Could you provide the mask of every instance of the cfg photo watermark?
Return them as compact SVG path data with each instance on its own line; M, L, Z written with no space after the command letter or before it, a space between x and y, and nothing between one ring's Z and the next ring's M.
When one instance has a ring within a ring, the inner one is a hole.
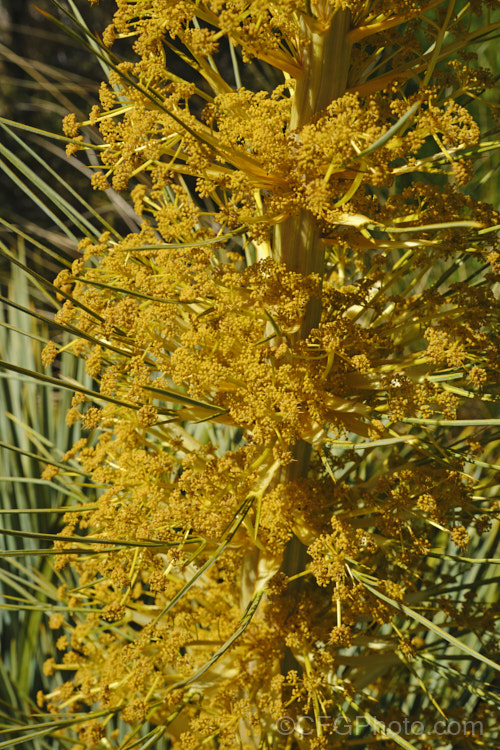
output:
M483 722L471 720L442 719L429 726L418 720L405 719L400 721L395 720L388 723L378 720L374 717L358 716L351 719L340 716L321 715L315 718L305 715L294 718L286 715L279 718L276 724L277 731L282 735L287 736L294 734L300 737L307 737L325 733L343 736L358 736L367 729L374 734L380 734L388 736L401 735L420 736L424 735L456 737L460 736L483 735Z

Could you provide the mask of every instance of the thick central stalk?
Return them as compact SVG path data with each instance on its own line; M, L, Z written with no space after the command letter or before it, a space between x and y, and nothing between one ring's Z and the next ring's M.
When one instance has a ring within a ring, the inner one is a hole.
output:
M315 19L307 17L302 20L302 28L307 40L302 55L303 74L297 78L291 113L290 131L298 131L316 115L327 107L332 101L345 93L350 59L350 45L347 35L350 23L350 11L340 9L329 19ZM282 263L290 270L307 275L314 273L324 277L324 251L314 217L305 209L296 215L290 216L275 228L273 256L277 262ZM321 299L310 300L298 337L303 338L319 323L321 312Z
M332 101L345 93L350 59L350 46L347 36L350 24L350 14L348 10L338 10L328 19L304 18L301 24L308 43L304 47L302 63L303 73L297 80L292 106L290 129L297 132L316 115L327 107ZM298 272L306 276L315 272L322 280L324 273L324 250L315 218L306 210L302 210L296 215L290 216L275 228L273 257L290 270ZM295 535L288 544L284 556L282 570L290 578L304 570L306 562L306 548ZM312 446L301 439L294 447L292 464L288 467L286 480L290 481L307 476ZM310 299L295 340L306 338L312 329L319 324L321 315L321 297ZM286 674L291 669L297 668L297 663L288 648L282 663L282 673Z

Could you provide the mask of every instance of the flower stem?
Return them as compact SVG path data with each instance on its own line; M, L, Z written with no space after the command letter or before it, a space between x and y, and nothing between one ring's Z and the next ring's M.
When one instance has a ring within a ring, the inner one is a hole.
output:
M351 13L347 10L337 10L330 19L303 18L302 25L307 41L304 45L302 60L303 73L297 80L292 105L290 131L299 130L334 100L345 93L349 66L351 46L348 37ZM290 270L299 272L305 275L316 273L322 278L324 273L324 248L321 242L316 220L309 211L303 210L297 214L287 217L275 230L273 255L276 261L285 265ZM311 329L318 325L321 314L321 298L310 299L298 337L306 338Z
M316 115L323 110L335 99L343 95L346 89L351 47L348 37L351 13L347 10L338 10L329 18L323 19L307 17L303 19L302 26L307 42L304 46L302 62L303 73L297 80L292 106L290 130L299 130ZM290 270L298 272L306 276L315 273L322 279L324 274L324 250L316 220L310 212L303 210L297 214L288 217L276 227L274 241L274 258ZM290 578L304 570L306 563L306 546L294 535L285 549L282 570ZM293 481L308 474L312 445L300 439L293 448L293 462L287 470L287 481ZM319 324L321 315L321 297L309 300L296 340L306 338L312 329ZM280 669L284 675L298 666L292 652L287 647ZM302 580L302 576L293 583L294 590L298 596Z

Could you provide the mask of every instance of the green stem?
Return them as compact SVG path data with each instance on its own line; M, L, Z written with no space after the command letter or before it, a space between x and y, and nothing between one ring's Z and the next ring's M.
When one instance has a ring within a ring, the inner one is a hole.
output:
M291 131L299 130L334 100L345 93L350 59L350 44L348 37L351 13L347 10L338 10L330 20L322 21L311 18L302 18L302 28L308 42L304 47L302 64L304 73L297 80L293 99L290 126ZM316 221L310 212L303 210L296 215L290 216L275 228L273 256L277 262L282 263L290 270L299 272L305 275L316 273L322 278L324 273L324 248L321 241ZM304 316L298 338L305 338L319 322L321 314L321 298L311 300Z
M297 79L291 114L290 129L297 132L316 115L325 109L332 101L345 93L350 59L350 44L348 37L350 14L348 10L339 10L329 19L303 18L302 26L308 42L304 47L302 63L303 74ZM324 274L324 250L316 220L310 212L303 210L296 215L289 217L275 228L273 255L276 261L283 264L290 270L298 272L305 276L315 273L322 279ZM283 572L290 578L304 570L306 563L306 548L297 537L293 537L286 547L282 567ZM294 459L287 471L287 481L293 481L308 474L311 452L311 445L300 439L292 450ZM306 338L312 329L319 324L321 315L321 297L309 300L299 331L295 336L295 340ZM288 648L282 662L281 669L283 674L299 666ZM301 579L297 579L293 588L299 594Z

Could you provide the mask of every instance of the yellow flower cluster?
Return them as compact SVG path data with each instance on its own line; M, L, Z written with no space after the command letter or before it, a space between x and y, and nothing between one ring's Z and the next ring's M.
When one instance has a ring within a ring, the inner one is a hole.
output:
M453 78L460 94L492 80L463 61L445 71L441 65L443 5L414 0L354 2L178 2L170 0L121 1L104 43L132 37L135 60L115 66L86 125L98 125L104 143L93 187L123 189L129 186L141 229L122 238L110 232L81 242L82 258L55 280L63 303L56 322L80 333L73 344L96 388L76 395L68 417L93 433L69 451L99 489L97 503L68 512L62 536L90 535L96 554L74 555L73 541L58 540L56 564L62 576L69 564L80 581L60 594L69 608L61 664L50 661L46 671L73 670L73 680L47 697L50 710L98 704L134 726L147 720L163 726L173 748L296 748L273 728L279 718L343 712L355 700L363 711L384 693L384 678L369 680L372 694L364 693L363 659L372 657L413 658L417 643L388 628L401 602L434 576L429 554L438 532L464 550L474 526L481 532L489 525L464 464L467 456L480 453L487 440L469 433L449 445L417 427L459 417L464 402L493 387L498 361L498 305L492 287L499 278L490 234L479 231L499 223L499 214L456 188L471 175L463 163L479 143L480 131L467 109L448 91ZM245 66L244 86L219 72L227 45ZM79 739L82 747L97 747L107 728L105 721L83 724ZM458 272L464 260L490 270L480 285ZM192 73L184 80L167 64L173 49ZM249 82L259 65L268 72L267 89L252 90ZM324 64L339 43L345 55L333 73ZM80 126L71 114L64 121L65 132L74 142ZM343 85L328 96L322 86L334 72ZM333 747L332 740L319 732L306 747ZM433 45L417 25L427 12ZM52 343L44 351L44 364L50 365L58 350ZM459 37L462 27L449 19L449 37ZM422 597L422 609L432 618L434 605ZM492 624L479 612L477 621L491 632ZM103 746L119 747L112 731Z

